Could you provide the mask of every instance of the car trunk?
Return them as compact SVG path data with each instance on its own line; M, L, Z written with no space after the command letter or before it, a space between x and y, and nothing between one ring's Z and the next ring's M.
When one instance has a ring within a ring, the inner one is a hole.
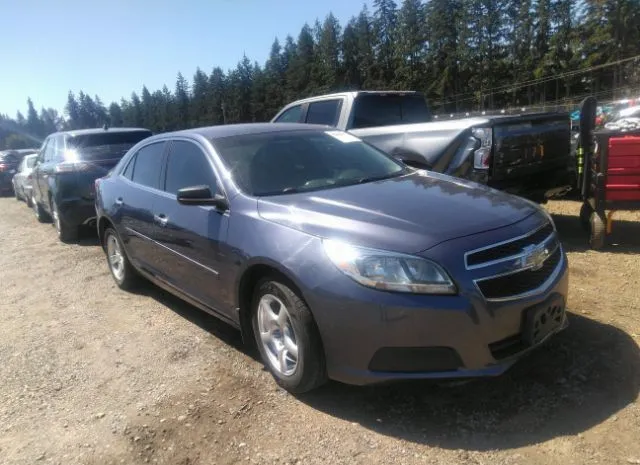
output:
M491 177L493 181L500 181L517 178L528 178L534 175L560 169L568 169L570 156L571 125L568 115L561 113L544 113L510 117L498 117L492 121L494 144L493 159L491 169Z

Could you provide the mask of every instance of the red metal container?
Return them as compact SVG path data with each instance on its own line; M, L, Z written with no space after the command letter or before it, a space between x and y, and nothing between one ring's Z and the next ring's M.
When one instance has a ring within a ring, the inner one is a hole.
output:
M584 203L580 214L583 224L590 229L591 234L590 241L592 247L597 249L603 246L607 235L611 232L613 212L617 210L640 210L640 130L628 131L618 131L604 130L594 132L596 144L592 156L585 159L585 180L583 192Z

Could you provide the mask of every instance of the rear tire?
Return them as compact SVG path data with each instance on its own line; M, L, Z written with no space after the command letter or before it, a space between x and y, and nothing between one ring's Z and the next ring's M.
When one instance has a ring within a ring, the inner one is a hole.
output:
M590 224L591 228L590 233L590 245L592 249L597 250L601 249L605 246L606 242L606 224L604 220L598 213L594 211L591 215L590 220Z
M272 277L262 279L256 287L253 298L251 319L254 336L263 361L277 383L286 390L295 394L305 393L319 387L327 381L324 352L318 330L310 310L304 301L282 280Z
M140 284L140 276L131 264L127 256L123 245L116 231L109 226L105 231L103 237L103 247L105 251L109 268L113 278L120 289L127 290L132 290Z
M41 223L45 223L50 221L50 218L44 210L38 203L36 199L34 194L33 193L31 199L32 207L33 209L37 220Z
M60 241L67 243L77 240L78 236L78 227L76 226L70 225L64 221L64 220L60 215L59 210L55 201L51 201L51 208L53 219L53 224L55 228Z
M590 231L590 220L593 210L588 202L584 202L581 207L580 212L580 222L583 229L588 232Z

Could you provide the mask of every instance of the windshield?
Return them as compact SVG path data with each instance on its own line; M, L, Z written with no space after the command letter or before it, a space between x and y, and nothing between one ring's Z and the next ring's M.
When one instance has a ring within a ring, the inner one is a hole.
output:
M411 94L407 95L387 94L365 94L357 97L355 104L352 128L364 128L416 123L422 123L431 121L431 115L423 96Z
M74 153L80 160L89 161L120 158L134 145L140 141L152 135L151 131L130 131L126 132L109 132L72 136L67 141L67 148L74 151Z
M401 175L408 169L377 149L346 133L338 131L288 131L262 134L236 136L212 140L213 144L237 183L244 192L256 196L265 196L318 190L373 181Z

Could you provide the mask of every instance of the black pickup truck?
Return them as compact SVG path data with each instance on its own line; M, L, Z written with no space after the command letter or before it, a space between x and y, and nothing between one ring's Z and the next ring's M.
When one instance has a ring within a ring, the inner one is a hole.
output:
M433 117L423 95L415 92L359 91L333 94L296 101L286 106L273 118L272 122L296 122L327 125L349 132L414 167L427 169L478 182L543 203L549 198L566 194L571 186L570 169L573 158L570 153L571 125L569 115L564 113L543 113L473 117L440 121Z

